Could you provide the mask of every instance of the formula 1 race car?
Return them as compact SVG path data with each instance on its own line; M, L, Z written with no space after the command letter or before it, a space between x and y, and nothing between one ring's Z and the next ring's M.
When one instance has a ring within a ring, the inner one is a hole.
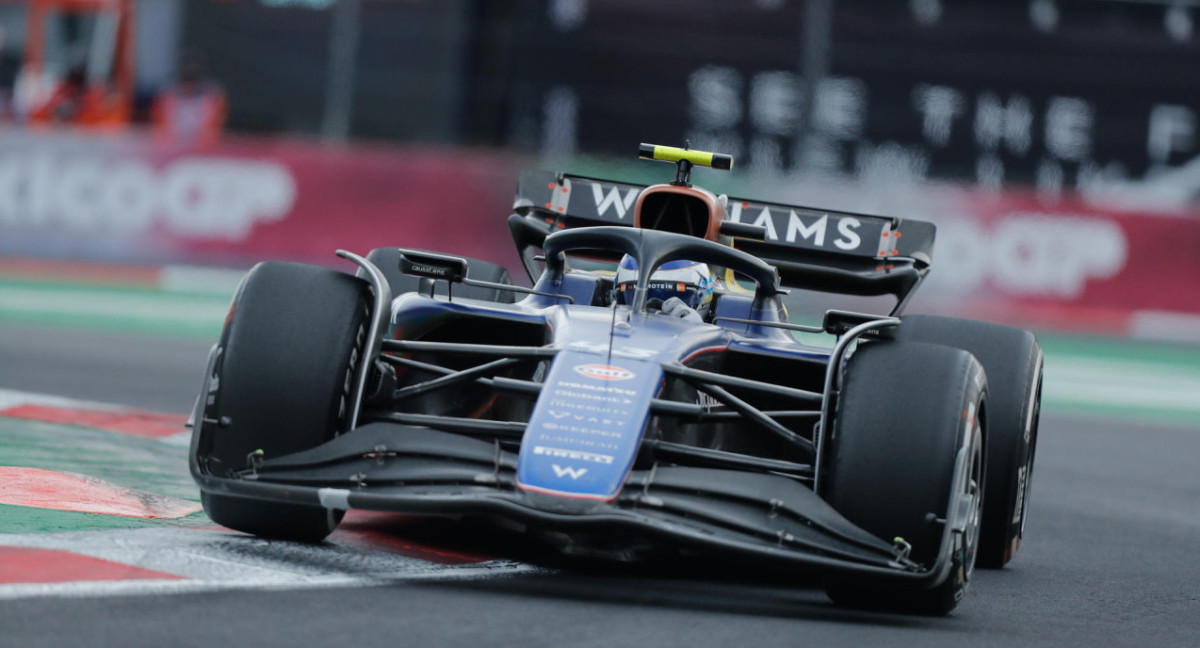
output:
M991 323L900 313L929 270L935 227L927 222L797 207L715 195L690 183L693 165L730 168L730 156L642 144L641 157L677 163L675 181L648 187L558 173L524 172L508 224L533 288L516 285L499 265L419 250L380 247L364 257L338 250L359 267L357 276L311 265L266 261L250 270L237 290L223 334L211 353L195 411L190 463L208 516L220 525L265 537L319 543L350 509L499 520L568 553L589 556L711 555L777 572L788 570L820 577L831 599L844 605L944 615L966 592L974 566L1001 567L1016 553L1024 531L1039 415L1043 353L1032 333ZM781 300L788 288L896 298L886 316L830 309L810 325L791 322ZM796 336L825 338L830 344L801 343Z

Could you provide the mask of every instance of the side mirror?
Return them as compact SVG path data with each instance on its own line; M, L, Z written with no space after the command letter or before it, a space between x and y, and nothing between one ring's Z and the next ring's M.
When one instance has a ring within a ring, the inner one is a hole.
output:
M887 316L830 309L826 311L823 322L823 327L827 333L840 337L856 326L881 319L887 319ZM895 325L886 327L874 328L865 332L862 337L868 339L895 339L897 333Z
M399 271L405 274L425 277L453 282L461 282L467 277L468 261L463 258L420 251L401 249L399 261Z

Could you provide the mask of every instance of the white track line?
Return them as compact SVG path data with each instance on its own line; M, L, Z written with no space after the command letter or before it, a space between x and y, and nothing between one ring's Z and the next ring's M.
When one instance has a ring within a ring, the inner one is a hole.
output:
M1110 406L1156 410L1171 410L1185 414L1200 413L1200 368L1136 360L1057 355L1046 358L1044 395L1048 406L1063 405L1104 407Z
M233 591L282 591L344 587L365 587L391 585L406 582L460 580L477 580L537 572L542 571L533 566L483 563L476 566L456 568L452 570L407 573L403 575L359 576L333 575L291 580L249 579L234 582L194 580L156 580L86 581L59 583L43 583L0 585L0 600L11 600L37 598L73 598L162 595Z
M228 310L228 301L219 297L199 296L165 296L154 293L103 293L86 289L43 290L35 288L0 286L0 309L7 311L81 316L113 317L161 322L201 323L210 324L223 322Z
M60 550L182 577L181 579L155 579L8 584L0 585L0 600L40 597L78 597L186 593L237 590L280 590L387 585L406 581L485 578L541 571L532 566L506 561L447 565L355 546L337 538L320 546L267 540L224 531L170 527L136 529L0 535L0 545L31 548Z
M96 410L117 412L132 409L127 407L113 404L79 400L51 395L7 389L0 389L0 410L23 405L34 405L72 409Z

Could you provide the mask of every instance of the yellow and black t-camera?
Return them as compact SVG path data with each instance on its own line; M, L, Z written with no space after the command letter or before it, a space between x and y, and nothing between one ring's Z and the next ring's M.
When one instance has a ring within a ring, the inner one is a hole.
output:
M678 163L682 161L686 161L693 165L709 167L722 170L731 170L733 163L733 157L729 155L696 150L642 143L639 147L639 158Z
M730 155L682 148L642 143L639 146L638 158L677 163L677 174L674 184L688 185L690 181L690 173L692 166L701 166L724 170L731 170L734 158Z

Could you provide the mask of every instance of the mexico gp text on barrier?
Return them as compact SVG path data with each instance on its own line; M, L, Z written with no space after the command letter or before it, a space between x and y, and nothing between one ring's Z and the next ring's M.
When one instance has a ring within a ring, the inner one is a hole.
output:
M178 262L248 264L265 257L332 263L332 251L338 247L364 252L378 246L441 247L452 245L461 254L502 262L512 255L502 242L508 236L503 218L511 204L515 177L501 158L448 152L376 148L336 148L311 143L261 139L235 139L201 152L165 149L142 137L101 138L0 133L0 254L150 263Z

